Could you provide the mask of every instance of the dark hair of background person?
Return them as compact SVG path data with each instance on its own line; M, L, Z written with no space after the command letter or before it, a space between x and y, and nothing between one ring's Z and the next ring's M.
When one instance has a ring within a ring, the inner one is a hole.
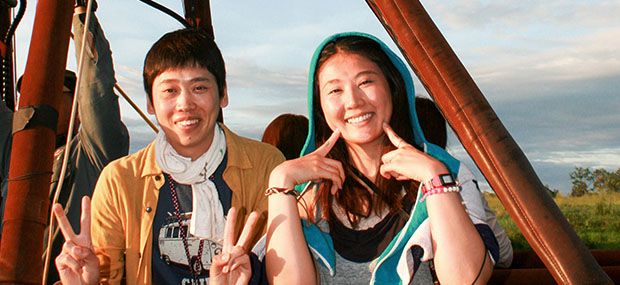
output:
M76 82L77 80L76 75L73 71L69 70L65 70L64 75L64 80L63 85L69 89L71 93L70 95L73 96L73 94L75 90ZM15 85L17 92L21 93L21 86L22 82L23 76L24 75L20 76Z
M423 131L425 138L430 142L445 149L447 144L447 128L446 121L442 114L435 104L431 99L423 97L415 97L415 105L419 123Z
M308 120L305 116L301 115L287 113L280 115L270 122L263 134L261 141L275 146L283 153L287 160L298 158L305 142L306 136L308 132Z
M318 84L318 71L325 62L333 56L340 53L356 54L366 58L375 63L381 70L389 85L393 110L390 125L398 135L408 143L417 147L415 143L408 109L409 105L405 83L401 74L377 42L360 36L349 36L336 39L325 46L319 57L315 71L314 78L313 107L316 124L316 145L322 145L332 133L326 122L321 105ZM377 189L380 193L373 195L356 179L352 177L345 179L342 191L338 191L334 198L344 209L351 224L355 227L361 217L368 217L373 211L378 215L386 206L393 211L401 209L404 203L402 195L398 189L404 188L409 198L415 200L418 183L413 181L398 181L394 179L386 179L377 174L376 183ZM346 173L350 176L353 165L346 149L343 139L339 139L328 156L341 162ZM331 206L330 201L330 195L331 181L323 183L317 196L322 216L329 219ZM386 137L384 143L385 152L396 149Z

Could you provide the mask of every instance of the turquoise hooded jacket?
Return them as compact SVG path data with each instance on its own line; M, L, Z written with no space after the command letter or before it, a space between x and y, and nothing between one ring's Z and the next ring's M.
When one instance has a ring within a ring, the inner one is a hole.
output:
M309 132L300 156L311 153L316 149L315 138L315 119L313 107L314 78L320 53L327 44L338 38L349 36L358 36L370 39L378 43L400 72L405 82L409 107L409 114L413 131L415 143L427 153L445 164L454 177L458 177L460 162L449 154L442 148L427 142L418 121L415 109L415 95L412 77L405 63L384 43L372 35L356 32L348 32L334 35L323 41L316 50L312 58L308 78L308 98ZM425 201L421 201L422 194L418 193L418 199L413 208L409 219L405 225L381 254L378 258L372 275L371 284L407 284L414 272L412 268L401 269L406 262L402 259L406 258L404 253L411 244L412 238L418 229L428 218L428 214ZM327 267L332 275L335 274L335 256L333 243L329 233L322 232L316 225L303 221L303 229L306 240L311 250L323 266ZM300 185L297 190L304 189Z

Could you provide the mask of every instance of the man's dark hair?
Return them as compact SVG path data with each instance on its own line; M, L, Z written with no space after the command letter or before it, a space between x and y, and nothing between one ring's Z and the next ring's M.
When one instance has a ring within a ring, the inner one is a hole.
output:
M150 49L145 59L143 73L143 79L144 87L149 99L152 103L152 87L154 79L159 75L167 70L171 69L189 67L195 67L204 68L214 75L218 87L220 98L223 97L226 84L226 74L224 61L221 52L212 38L205 32L191 28L170 32L161 37Z
M77 81L76 75L73 71L69 70L65 70L64 81L63 85L69 89L72 97L75 92L76 81ZM21 87L23 75L18 79L15 86L17 91L17 92L21 93Z

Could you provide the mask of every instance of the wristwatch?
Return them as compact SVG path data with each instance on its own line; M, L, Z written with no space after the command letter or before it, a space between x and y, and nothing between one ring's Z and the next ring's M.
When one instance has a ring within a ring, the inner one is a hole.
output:
M451 174L442 174L437 176L436 176L427 181L423 183L423 190L427 191L434 188L443 187L448 187L455 186L458 184L457 183Z

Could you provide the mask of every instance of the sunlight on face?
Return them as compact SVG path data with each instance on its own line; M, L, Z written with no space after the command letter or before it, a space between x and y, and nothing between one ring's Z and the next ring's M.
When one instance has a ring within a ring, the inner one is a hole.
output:
M188 67L167 70L158 75L153 82L153 102L149 106L149 113L155 114L158 122L165 134L168 141L179 154L194 159L198 157L208 150L214 135L214 129L220 107L225 107L229 101L225 89L224 96L220 99L217 83L214 75L204 68Z
M318 80L321 104L326 121L331 129L340 129L343 137L347 142L360 145L380 143L384 133L382 127L382 122L389 122L392 112L391 92L384 74L376 64L365 57L357 54L345 53L338 53L327 60L318 71Z

